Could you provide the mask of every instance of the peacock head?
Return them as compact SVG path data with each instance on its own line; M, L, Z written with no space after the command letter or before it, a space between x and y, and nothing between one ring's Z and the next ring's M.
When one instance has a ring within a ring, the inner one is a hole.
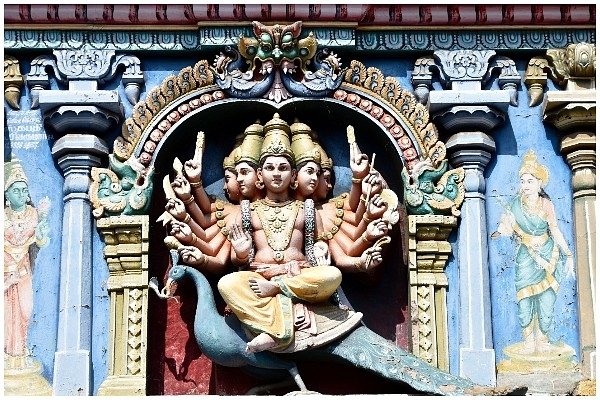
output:
M170 296L172 284L178 281L184 277L186 273L187 267L178 264L179 259L179 255L177 251L173 249L169 252L171 253L172 263L173 267L169 270L168 279L164 287L161 292L163 295Z

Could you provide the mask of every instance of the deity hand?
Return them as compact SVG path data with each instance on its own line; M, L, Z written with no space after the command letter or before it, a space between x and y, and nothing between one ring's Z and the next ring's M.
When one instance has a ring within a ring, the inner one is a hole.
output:
M18 284L20 280L20 275L16 272L11 272L7 274L9 275L5 275L4 284L4 290L6 291L10 286Z
M508 210L501 218L500 223L496 232L492 233L491 238L495 239L500 236L510 236L513 232L513 226L515 226L516 222L514 215Z
M196 183L201 181L201 177L202 167L201 162L197 160L192 159L185 162L184 166L184 170L187 177L190 182Z
M244 261L248 259L253 244L252 237L249 232L244 231L240 225L234 223L231 225L230 232L228 238L235 253L238 260Z
M168 200L165 206L165 210L174 217L178 220L183 220L186 218L187 214L185 206L181 200L176 198Z
M367 218L371 220L381 217L387 209L387 205L383 198L382 198L380 194L374 194L370 200L365 213Z
M383 261L382 254L382 248L378 246L374 246L367 249L363 252L360 258L360 262L364 269L367 270L370 268L378 266Z
M170 234L182 242L189 243L194 243L194 236L191 229L187 223L177 221L173 221L171 225L171 229Z
M362 153L355 142L350 144L350 168L352 172L354 178L358 179L362 179L366 177L369 171L369 160L367 155Z
M369 172L367 176L363 179L362 186L362 191L364 196L366 196L370 193L371 195L376 194L381 192L383 188L383 181L379 172L375 170Z
M322 266L324 265L327 266L331 265L331 259L329 251L328 245L324 242L319 241L314 244L313 251L315 259L316 259L317 265Z
M571 277L575 278L574 267L574 262L572 256L566 258L565 267L567 274L567 278L571 278Z
M172 187L175 193L181 200L185 202L192 196L191 191L191 187L188 180L182 176L177 176L171 184Z
M201 252L198 248L191 246L183 246L178 249L182 261L189 265L200 265L205 263L207 256Z
M380 218L371 221L367 226L365 235L368 241L373 242L383 236L387 234L389 229L387 223Z
M48 236L50 229L50 228L46 219L43 219L38 222L38 224L35 229L36 233L36 237L37 241L43 241Z

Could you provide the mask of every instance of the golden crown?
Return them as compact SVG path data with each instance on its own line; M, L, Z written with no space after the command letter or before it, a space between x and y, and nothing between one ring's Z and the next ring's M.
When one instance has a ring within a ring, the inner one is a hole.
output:
M264 125L264 139L260 153L260 162L262 163L267 156L286 156L294 163L294 154L291 148L289 134L290 136L290 127L284 120L280 118L279 114L275 113L272 119Z
M544 186L548 183L549 177L549 172L547 168L537 162L537 156L533 150L529 150L524 156L524 160L519 171L519 176L522 176L524 174L530 174L541 181L541 185Z

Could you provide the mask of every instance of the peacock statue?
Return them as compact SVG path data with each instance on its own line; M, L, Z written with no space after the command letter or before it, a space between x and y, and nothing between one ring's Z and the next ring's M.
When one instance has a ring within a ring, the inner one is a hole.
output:
M194 337L201 351L216 364L228 367L239 367L249 372L259 373L268 370L288 371L299 389L298 394L313 393L306 387L293 360L297 356L349 363L358 368L370 371L386 379L408 385L418 392L436 395L523 395L528 390L524 387L508 388L496 388L477 385L470 380L447 373L428 364L424 361L389 342L360 323L361 314L331 305L323 306L352 314L340 325L351 324L351 329L336 338L335 328L330 329L326 339L308 340L301 338L296 340L296 344L279 352L288 353L285 358L272 351L265 351L254 353L246 353L246 346L249 338L239 320L234 314L223 316L217 310L211 286L203 273L191 267L179 264L179 253L175 250L171 250L172 267L169 272L166 286L159 292L157 279L152 277L149 286L162 299L172 298L170 290L172 284L185 278L191 279L196 287L198 298L194 322ZM329 319L341 319L332 316L329 309ZM315 306L315 313L322 313Z

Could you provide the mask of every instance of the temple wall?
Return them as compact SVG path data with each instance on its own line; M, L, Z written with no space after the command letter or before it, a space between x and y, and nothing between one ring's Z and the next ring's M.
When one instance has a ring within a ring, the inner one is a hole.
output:
M553 204L558 226L571 252L576 253L575 237L572 171L561 153L562 132L545 121L544 104L530 106L528 89L522 80L517 89L518 104L509 106L505 114L506 120L487 133L495 141L495 150L483 172L485 179L485 207L490 289L489 306L492 321L494 360L500 374L524 373L504 350L523 341L523 333L518 321L515 276L516 242L508 237L492 238L510 201L518 194L520 183L519 172L527 152L532 149L540 163L549 171L548 183L543 187ZM77 228L78 221L63 221L65 179L51 150L58 138L57 133L45 126L39 108L32 106L30 87L24 84L18 99L18 110L5 101L4 148L5 163L16 158L20 161L28 180L31 200L36 208L44 197L49 197L50 209L47 219L50 227L49 244L38 251L33 274L33 311L27 332L27 346L32 357L42 365L41 374L50 386L57 385L54 368L59 326L59 311L69 313L68 309L61 310L61 248L76 248L82 244L65 241L63 226ZM91 339L90 354L92 379L91 394L96 395L109 374L110 352L109 336L106 332L112 311L108 289L109 269L104 254L105 243L95 226L91 231L92 276L83 276L82 280L91 279L91 304L82 304L91 314ZM573 350L572 357L553 364L551 358L537 360L547 365L537 372L564 372L581 378L580 320L577 282L574 276L566 276L560 283L552 313L553 321L547 339ZM457 375L461 373L459 354L461 347L461 308L460 278L458 234L456 228L448 238L452 251L444 271L448 280L446 300L449 373ZM192 52L136 52L145 80L139 99L144 99L151 90L162 84L164 79L203 59L211 62L218 53L212 47ZM404 89L414 92L411 78L416 59L433 54L425 50L403 52L353 51L349 46L335 50L344 67L352 60L358 60L367 67L376 67L387 77L394 77ZM207 368L211 368L207 359L198 359L195 367L205 371L194 389L182 384L181 392L206 394L215 387ZM222 137L207 137L208 146L214 145L218 154L229 150L234 138L239 132L228 129L229 120L222 121ZM514 61L519 75L524 78L531 56L545 54L542 50L515 52L505 50L498 52ZM387 339L408 348L411 321L405 319L392 336L387 322L381 322L381 330L388 334ZM132 115L134 109L118 79L106 81L101 90L115 90L121 99L125 119ZM221 165L206 173L204 184L209 193L222 198ZM349 161L344 142L340 147L332 140L323 139L325 150L341 166ZM24 77L32 70L31 62L41 52L21 50L16 54ZM339 168L335 195L349 190L348 169ZM102 135L112 154L114 141L121 133L121 121ZM376 282L364 288L365 299L372 292L381 300L381 288L389 288L389 282ZM166 235L162 224L150 218L151 245L160 241L151 234ZM502 90L496 79L482 87L483 91ZM66 86L51 79L49 90L67 91ZM565 90L548 79L547 92L559 92ZM403 187L401 176L383 176L398 187ZM150 277L156 271L164 271L150 256ZM157 171L155 191L160 191L159 180L170 171ZM438 127L440 140L446 141L451 135ZM384 303L376 307L382 315L391 312ZM379 315L367 317L377 329ZM431 91L442 90L440 82L434 80ZM152 204L151 217L161 209L160 205ZM410 311L405 308L399 314L407 318ZM106 168L107 162L104 156L100 165ZM183 357L183 353L174 350L174 355ZM51 55L51 50L44 51L43 55ZM149 329L153 328L153 321L148 322ZM249 120L242 123L248 125L255 121ZM79 305L66 303L76 309Z

